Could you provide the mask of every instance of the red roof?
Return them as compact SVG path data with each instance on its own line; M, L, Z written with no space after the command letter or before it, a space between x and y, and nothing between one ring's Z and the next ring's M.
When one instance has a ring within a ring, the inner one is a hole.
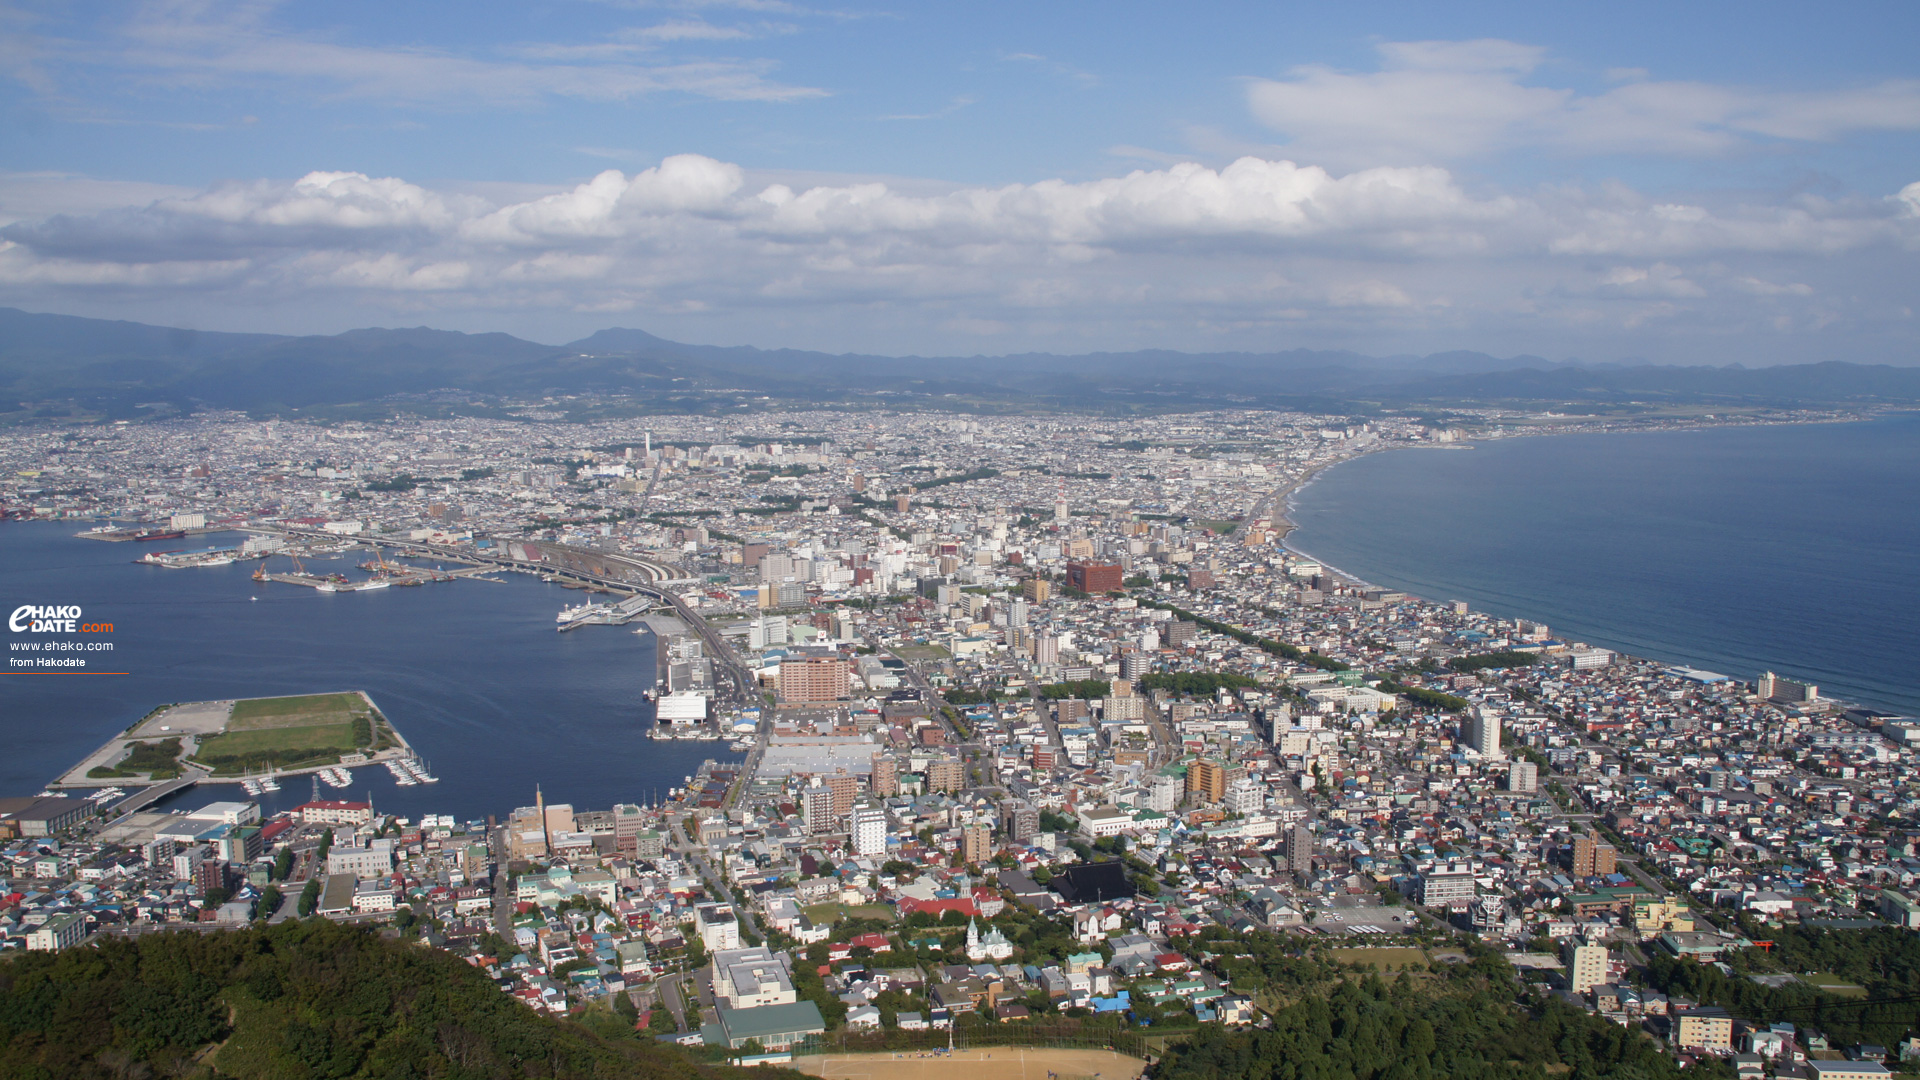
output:
M956 911L969 916L977 915L978 911L971 897L965 898L920 900L909 897L902 897L895 906L900 916L904 917L920 911L941 915L948 911Z

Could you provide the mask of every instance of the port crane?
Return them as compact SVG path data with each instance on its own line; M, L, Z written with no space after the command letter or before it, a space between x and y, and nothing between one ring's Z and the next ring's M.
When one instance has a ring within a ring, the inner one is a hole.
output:
M253 581L262 582L272 580L266 570L266 559L262 559L252 575ZM287 556L292 562L295 574L304 575L306 572L297 555L288 551Z

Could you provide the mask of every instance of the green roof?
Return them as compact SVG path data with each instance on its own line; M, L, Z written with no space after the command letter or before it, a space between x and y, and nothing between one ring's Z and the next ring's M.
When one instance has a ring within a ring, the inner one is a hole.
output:
M740 1009L718 1006L719 1025L727 1032L729 1045L737 1045L749 1039L758 1039L764 1042L774 1036L795 1036L825 1031L825 1021L817 1005L811 1001L799 1001L793 1003L771 1005Z

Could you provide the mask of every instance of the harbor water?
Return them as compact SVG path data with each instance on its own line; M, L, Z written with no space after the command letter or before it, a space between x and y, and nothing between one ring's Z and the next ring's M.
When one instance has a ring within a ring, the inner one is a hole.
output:
M89 622L112 622L112 653L87 656L91 671L128 674L0 676L0 793L29 795L153 708L164 703L365 689L441 781L402 788L380 765L356 767L348 789L321 788L322 798L373 799L377 810L412 816L442 812L473 820L532 803L536 783L549 800L591 810L658 800L708 758L729 762L742 756L720 742L662 742L645 737L654 715L643 694L654 682L655 640L635 624L556 631L555 613L589 596L524 574L498 572L499 582L467 580L364 592L324 593L311 588L251 581L256 562L176 569L133 563L152 548L238 545L242 534L215 534L170 544L114 543L75 538L80 523L0 523L0 596L9 612L21 604L80 606ZM291 777L259 800L269 812L303 803L313 792L307 777ZM362 579L363 551L309 561L309 570ZM203 785L173 799L178 806L244 796L238 785Z

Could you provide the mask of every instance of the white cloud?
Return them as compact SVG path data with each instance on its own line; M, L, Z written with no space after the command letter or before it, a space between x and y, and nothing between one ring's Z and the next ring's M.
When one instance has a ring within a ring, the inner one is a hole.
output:
M1507 41L1485 40L1462 42L1407 42L1380 44L1381 69L1366 73L1343 72L1319 65L1297 68L1285 79L1248 81L1248 105L1255 119L1290 138L1291 152L1353 165L1453 161L1526 146L1572 154L1717 155L1773 140L1821 142L1864 130L1920 131L1920 80L1888 80L1872 86L1838 90L1774 91L1691 82L1653 81L1638 69L1607 72L1618 85L1594 95L1538 84L1533 78L1546 53L1540 48Z
M44 218L57 213L95 213L106 210L145 205L160 199L190 197L194 190L172 185L135 181L103 180L67 172L42 171L38 172L0 172L0 225Z
M62 70L103 69L153 83L200 88L289 85L330 98L459 108L529 106L553 98L598 101L621 101L673 93L724 100L781 102L824 96L822 89L781 83L771 76L776 65L765 59L712 57L678 60L650 55L673 44L726 42L793 32L793 26L763 22L733 27L691 17L626 28L598 41L522 43L494 57L436 48L363 45L276 28L267 17L270 5L211 1L203 3L151 3L116 25L117 36L103 41L73 41L41 37L0 47L0 67L48 98L57 98Z
M1903 213L1909 217L1920 217L1920 180L1907 185L1897 194L1896 199L1901 205Z
M0 227L0 302L27 303L109 289L117 296L194 294L258 306L330 297L339 305L424 311L638 312L637 319L715 319L714 326L894 325L911 350L938 351L945 334L987 334L1014 347L1062 343L1033 335L1084 335L1088 347L1132 347L1146 334L1178 334L1170 343L1198 348L1215 338L1254 346L1262 333L1321 334L1349 346L1385 331L1438 334L1523 325L1544 338L1682 325L1825 327L1890 309L1920 247L1920 183L1887 198L1687 203L1654 201L1620 185L1475 194L1438 166L1363 169L1346 173L1250 156L1218 170L1189 162L1097 180L960 187L842 178L752 182L738 165L688 153L633 174L610 169L570 188L531 196L478 184L451 191L351 172L316 171L296 180L237 183L101 210L81 185L75 210ZM1551 341L1522 340L1515 349L1549 350Z

